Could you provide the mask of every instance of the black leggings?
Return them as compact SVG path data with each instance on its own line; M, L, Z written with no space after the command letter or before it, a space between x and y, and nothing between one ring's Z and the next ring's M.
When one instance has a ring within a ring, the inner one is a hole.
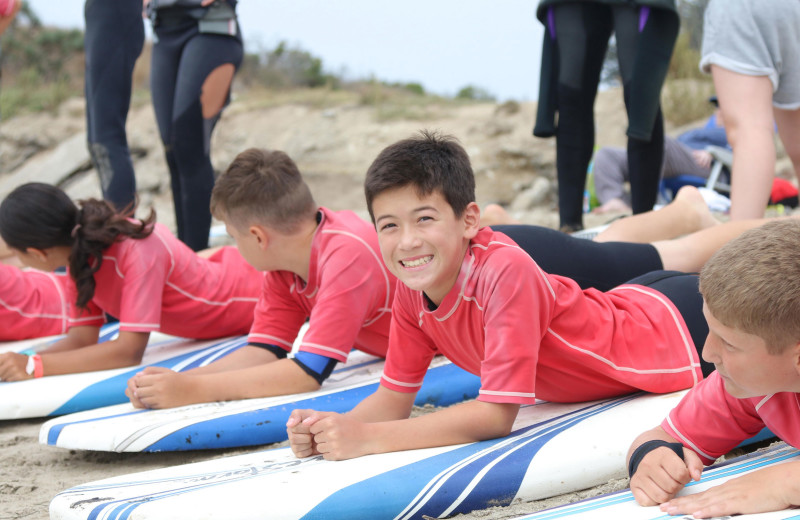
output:
M491 228L507 235L532 257L545 272L570 278L576 281L583 289L594 288L605 291L622 284L634 277L653 271L663 269L662 261L657 251L652 245L623 242L596 242L580 238L545 227L524 225L498 225Z
M144 44L144 31L141 0L87 0L85 4L85 92L88 148L95 168L98 173L104 198L121 210L134 203L136 194L136 182L128 145L125 126L131 99L133 68Z
M593 108L608 41L613 31L616 37L620 70L622 76L625 102L629 121L627 148L633 213L639 213L651 210L656 201L663 150L664 130L659 98L666 70L655 70L642 75L642 69L653 65L653 57L666 54L668 63L677 33L673 14L659 9L642 10L636 5L610 5L594 2L557 3L553 7L554 29L558 60L557 107L558 111L557 150L557 168L560 222L562 227L582 228L583 195L587 170L594 147L594 125Z
M200 96L203 83L212 71L223 64L233 64L237 70L243 59L243 47L240 37L220 34L201 33L197 21L188 15L183 17L172 16L167 20L162 20L153 28L158 41L153 48L151 71L151 83L152 99L170 173L178 237L196 252L207 247L211 220L209 205L214 182L214 172L210 157L210 137L221 112L208 119L203 118Z
M688 274L675 271L657 271L634 278L626 283L646 286L658 291L670 299L679 311L689 331L701 362L701 369L704 377L709 375L715 369L714 365L703 360L702 355L704 344L709 332L708 326L702 311L703 305L703 300L699 290L699 276L695 274Z

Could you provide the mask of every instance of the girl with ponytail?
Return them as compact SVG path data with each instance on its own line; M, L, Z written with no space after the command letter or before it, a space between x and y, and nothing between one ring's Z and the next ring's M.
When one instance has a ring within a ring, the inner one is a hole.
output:
M49 272L66 265L72 283L67 284L67 299L69 306L69 328L66 337L30 360L25 355L12 353L0 354L0 380L10 381L42 376L116 368L140 363L151 332L157 331L182 337L204 339L247 333L252 323L254 308L260 293L262 275L248 264L234 247L222 247L206 259L193 252L162 225L156 223L153 211L145 220L133 219L130 214L116 212L108 202L94 199L83 200L77 205L59 188L44 183L30 183L17 187L0 205L0 235L24 265ZM98 345L99 328L105 322L104 312L120 320L120 333L116 339Z

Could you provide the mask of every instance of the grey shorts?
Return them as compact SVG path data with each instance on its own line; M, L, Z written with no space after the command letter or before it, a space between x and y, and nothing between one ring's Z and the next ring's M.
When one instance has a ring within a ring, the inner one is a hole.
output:
M711 0L705 13L702 48L701 71L710 72L710 66L714 64L739 74L755 76L768 76L773 86L773 105L778 108L789 110L800 108L800 24L800 0Z

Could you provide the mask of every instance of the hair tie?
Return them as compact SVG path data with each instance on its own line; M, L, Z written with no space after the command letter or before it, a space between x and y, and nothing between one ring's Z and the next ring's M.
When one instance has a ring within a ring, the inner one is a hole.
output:
M76 224L73 228L70 234L71 236L71 237L75 238L77 235L78 230L82 227L81 224Z

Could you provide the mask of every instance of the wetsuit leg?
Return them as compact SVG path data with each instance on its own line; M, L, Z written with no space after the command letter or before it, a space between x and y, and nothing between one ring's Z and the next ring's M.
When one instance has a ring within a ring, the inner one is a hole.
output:
M86 65L85 70L85 88L88 148L95 168L98 173L104 198L121 210L134 204L136 192L135 176L128 145L125 126L131 99L133 68L143 47L144 29L141 12L142 4L140 0L87 0L85 4L85 32L84 41Z
M553 229L538 226L520 225L491 226L493 230L506 234L528 253L545 272L570 278L576 281L583 289L594 288L605 291L624 283L633 277L664 268L657 250L652 245L623 242L598 242L577 238Z
M196 28L163 27L157 33L160 40L154 48L153 69L175 67L159 71L152 81L153 101L170 171L179 238L196 251L207 247L211 218L209 207L211 191L214 183L214 173L210 157L210 137L221 111L204 118L201 97L204 81L219 65L232 64L237 70L243 58L242 42L236 37L215 34L199 33Z
M556 135L556 159L560 224L561 228L582 229L583 196L588 165L591 159L594 145L594 123L593 108L602 67L612 26L610 10L607 6L591 2L578 2L553 5L558 59L558 80L557 91L558 127Z
M664 151L664 132L663 117L660 106L660 94L677 33L676 16L664 10L647 8L631 5L613 6L614 30L616 37L620 70L622 76L625 102L629 120L627 148L631 191L631 206L634 214L651 210L656 202ZM639 69L647 67L646 73Z

